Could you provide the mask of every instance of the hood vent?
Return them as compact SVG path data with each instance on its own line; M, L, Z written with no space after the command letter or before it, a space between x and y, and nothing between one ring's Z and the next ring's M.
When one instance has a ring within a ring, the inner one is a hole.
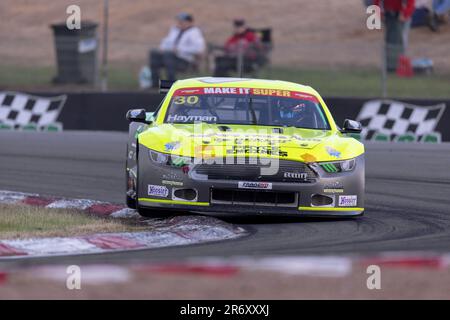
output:
M218 126L218 129L223 132L231 131L231 128L227 126L221 125L222 126Z
M283 133L283 129L281 128L273 128L272 131L272 133L276 133L281 134Z

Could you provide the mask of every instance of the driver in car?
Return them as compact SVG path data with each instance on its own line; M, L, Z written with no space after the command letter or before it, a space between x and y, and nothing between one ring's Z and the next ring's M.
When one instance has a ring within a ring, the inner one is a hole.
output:
M280 116L281 120L280 122L288 126L303 127L307 128L311 127L312 121L312 115L310 110L304 101L293 105L286 106L280 107Z

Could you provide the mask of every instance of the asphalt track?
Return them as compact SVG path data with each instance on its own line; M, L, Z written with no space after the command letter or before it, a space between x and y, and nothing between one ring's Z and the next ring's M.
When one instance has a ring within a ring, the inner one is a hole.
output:
M417 144L366 143L366 216L354 219L314 219L267 217L230 217L224 219L250 230L248 236L235 240L189 246L71 257L28 258L19 262L26 264L51 263L95 263L168 260L210 256L229 256L244 255L248 256L314 254L367 254L383 251L450 251L450 144L431 145ZM53 133L0 132L0 189L76 198L87 198L115 202L124 202L124 166L126 134L106 132L75 132ZM0 264L18 263L11 261Z

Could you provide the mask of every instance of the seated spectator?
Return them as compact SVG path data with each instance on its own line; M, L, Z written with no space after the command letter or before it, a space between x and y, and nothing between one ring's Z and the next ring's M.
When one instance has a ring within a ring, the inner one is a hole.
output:
M448 17L450 10L450 0L433 0L433 9L436 15L448 18Z
M413 26L416 27L428 25L432 31L438 32L440 23L447 22L450 9L450 0L415 0L416 6L415 11L413 17Z
M433 31L438 31L439 22L440 23L446 22L448 19L449 14L450 10L450 0L433 0L433 14L431 18L432 24L434 24L435 28Z
M412 17L412 27L417 27L422 26L429 25L429 20L430 14L432 11L432 1L434 0L416 0L415 3L415 10Z
M214 76L227 76L230 71L237 71L237 67L239 56L242 53L243 66L243 70L247 72L252 70L252 63L257 63L259 52L261 48L260 42L256 34L246 26L245 20L241 19L234 20L234 33L226 42L224 46L224 56L218 56L215 60L215 67Z
M205 41L201 31L198 27L194 26L194 20L191 14L182 13L176 16L176 26L172 27L167 35L161 42L159 49L150 51L150 66L152 74L152 87L159 87L160 72L163 67L166 71L168 80L176 80L176 71L186 71L192 65L196 64L198 58L204 53L205 47Z

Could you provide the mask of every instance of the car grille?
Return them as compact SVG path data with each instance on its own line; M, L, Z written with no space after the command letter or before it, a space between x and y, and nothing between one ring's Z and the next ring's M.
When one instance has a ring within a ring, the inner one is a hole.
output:
M287 182L308 183L315 182L316 174L305 164L300 162L280 160L279 163L279 170L273 175L261 175L261 167L270 167L270 165L252 164L248 163L244 164L229 164L223 163L205 164L198 164L194 169L194 173L206 176L208 180L223 180L256 181L283 182ZM298 175L300 174L305 174L302 176Z
M265 206L288 207L297 207L298 203L298 194L295 192L264 191L258 190L243 190L225 189L211 188L211 203L214 204L248 205L255 206Z

